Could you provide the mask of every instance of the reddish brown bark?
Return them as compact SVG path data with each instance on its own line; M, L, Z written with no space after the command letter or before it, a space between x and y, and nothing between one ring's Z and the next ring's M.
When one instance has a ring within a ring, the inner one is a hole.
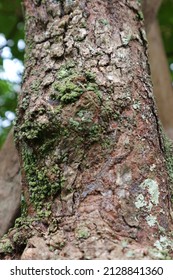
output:
M155 110L150 80L145 33L140 17L138 1L63 1L59 2L46 1L45 5L35 6L33 1L25 0L27 41L26 68L22 94L19 103L19 111L16 129L16 139L22 163L23 189L30 218L42 218L30 223L29 228L34 236L28 240L24 253L13 257L25 259L65 259L85 259L144 258L154 257L154 249L158 250L158 244L165 250L169 250L170 241L168 235L171 227L169 185L164 156L164 147ZM48 250L49 246L53 246L53 253ZM163 236L167 241L166 246L162 241ZM38 231L43 234L44 238L39 237ZM13 238L12 245L16 246Z

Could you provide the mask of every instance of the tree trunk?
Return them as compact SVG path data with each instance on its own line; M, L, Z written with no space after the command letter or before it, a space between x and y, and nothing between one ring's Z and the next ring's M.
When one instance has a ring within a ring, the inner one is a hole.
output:
M162 2L162 0L142 0L142 9L144 14L145 20L145 25L147 32L148 32L156 18L158 11Z
M20 179L20 175L19 173L20 169L19 165L17 152L13 140L13 129L9 134L5 143L0 153L0 162L1 166L0 171L0 237L7 232L10 227L14 225L15 218L20 214L20 206L21 202L20 197L21 192Z
M168 63L162 40L162 38L159 26L156 17L159 8L162 1L161 0L157 0L149 1L151 0L142 1L142 5L144 14L146 31L147 31L147 36L149 44L149 62L150 62L152 78L154 95L155 97L158 110L159 117L163 126L164 130L169 137L173 140L173 92L171 79L170 72L168 67Z
M136 1L102 1L47 1L43 4L38 1L24 0L26 18L26 67L21 96L19 102L15 135L22 168L22 185L25 202L23 217L18 221L17 225L1 243L0 251L3 258L38 259L110 259L133 258L161 258L162 250L168 252L171 241L168 236L171 229L170 188L164 155L164 146L154 105L147 54L146 56L147 44L139 7Z
M148 32L149 48L149 56L151 68L152 77L154 94L156 101L157 106L160 119L167 135L173 140L173 109L172 111L173 105L173 92L171 79L170 72L168 66L168 62L166 57L162 40L159 27L157 21L155 20L152 25Z

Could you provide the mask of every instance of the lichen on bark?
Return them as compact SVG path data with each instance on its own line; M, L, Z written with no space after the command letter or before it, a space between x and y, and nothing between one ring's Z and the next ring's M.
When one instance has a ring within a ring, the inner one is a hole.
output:
M21 159L23 192L25 197L28 217L34 219L29 226L42 228L46 237L46 243L40 240L40 244L46 251L50 245L52 250L44 258L101 259L128 258L135 258L130 252L134 250L136 258L142 258L146 255L151 257L150 250L146 251L146 244L152 247L161 235L166 236L169 231L170 216L168 183L157 116L155 111L146 52L147 48L143 30L143 24L139 16L139 4L135 1L47 1L34 5L33 1L25 0L26 18L26 29L28 48L26 52L26 67L15 130L16 141ZM26 248L21 258L32 258L35 252ZM29 240L35 247L37 235L35 230L34 237Z

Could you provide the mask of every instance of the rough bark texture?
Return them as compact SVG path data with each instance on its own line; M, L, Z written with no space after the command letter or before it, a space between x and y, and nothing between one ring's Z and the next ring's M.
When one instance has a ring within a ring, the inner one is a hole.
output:
M154 90L154 95L156 99L156 104L158 108L159 117L163 126L164 130L169 137L173 140L173 133L172 100L173 96L169 70L168 67L165 53L162 42L161 35L156 22L156 14L162 1L148 1L144 0L146 1L142 1L142 6L144 14L145 21L145 25L147 30L147 35L149 46L149 60L151 68L152 79ZM13 146L13 139L12 132L4 145L0 155L1 161L1 172L0 181L1 179L0 189L1 193L0 198L0 217L1 215L0 222L1 223L0 230L0 236L7 232L11 225L13 224L17 214L19 214L20 202L20 192L21 194L20 179L17 173L12 179L10 177L10 184L8 178L6 178L6 173L4 170L8 171L11 170L11 163L16 166L18 160L15 149L10 150ZM15 165L13 160L12 162L10 158L15 158ZM10 151L10 155L8 158L9 152ZM8 199L9 203L6 203ZM11 195L14 193L15 196Z
M26 67L21 96L19 102L19 110L15 134L22 165L22 184L25 201L25 213L28 217L19 221L20 233L15 228L4 241L0 251L2 256L6 249L9 253L4 254L4 258L40 259L109 259L162 257L162 251L168 253L171 242L168 236L170 225L169 184L163 152L164 148L153 100L147 54L146 38L137 1L102 1L47 1L43 4L38 1L25 0L27 46L25 63Z

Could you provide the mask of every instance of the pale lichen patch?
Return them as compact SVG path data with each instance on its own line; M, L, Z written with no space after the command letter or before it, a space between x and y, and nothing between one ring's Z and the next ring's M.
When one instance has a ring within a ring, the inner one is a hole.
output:
M146 206L147 205L147 201L146 203L144 196L141 194L139 194L136 199L135 204L138 209Z
M120 33L121 40L123 45L125 45L125 46L129 44L129 43L132 38L133 32L129 26L125 24L124 26L123 24L123 29Z
M146 217L146 220L149 226L152 227L157 223L157 218L155 216L151 215L150 215Z
M158 184L155 180L151 179L145 179L139 186L139 188L143 190L143 191L147 191L150 195L150 200L146 199L143 194L139 194L136 198L135 204L138 209L144 207L146 207L150 212L153 206L154 205L158 205L159 201L159 191Z
M140 183L140 188L145 189L147 188L149 193L151 197L151 202L156 205L158 204L159 200L159 192L158 183L154 180L150 179L146 179L141 185Z
M160 239L155 242L154 245L157 249L162 250L166 250L169 246L172 247L173 245L171 240L165 236L160 236Z

